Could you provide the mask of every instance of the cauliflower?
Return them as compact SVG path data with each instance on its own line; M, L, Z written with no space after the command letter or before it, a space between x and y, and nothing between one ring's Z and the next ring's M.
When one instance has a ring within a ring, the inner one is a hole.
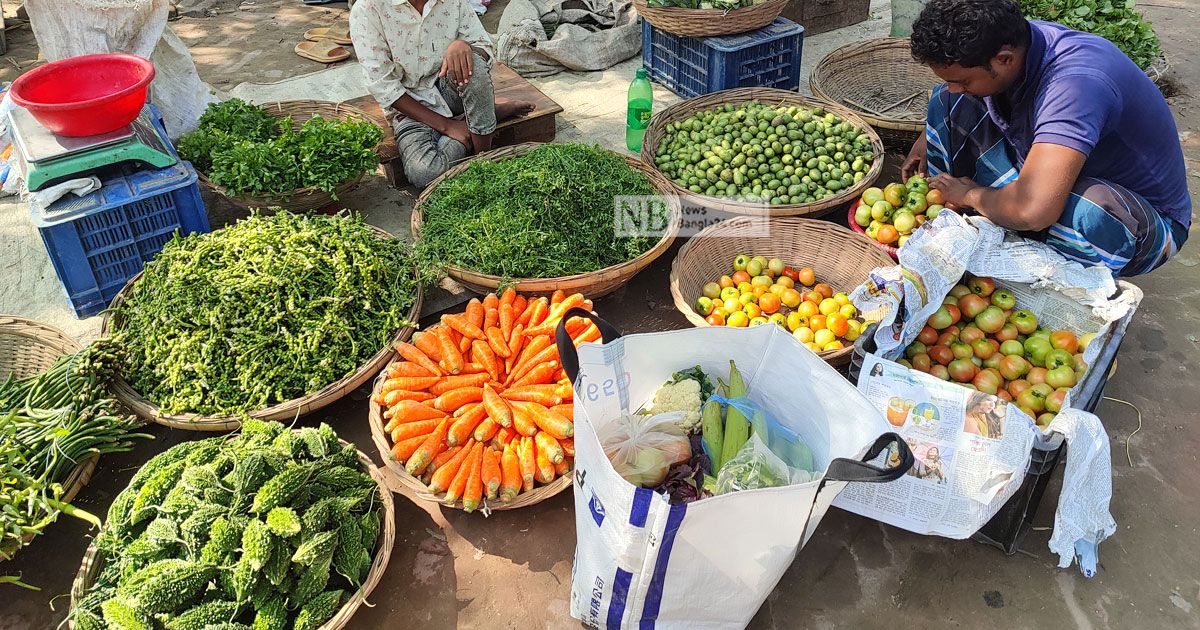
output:
M654 397L651 412L655 414L674 412L680 412L684 414L682 419L676 423L681 429L690 432L699 431L701 420L701 387L698 381L691 379L684 379L676 382L668 383L659 388Z

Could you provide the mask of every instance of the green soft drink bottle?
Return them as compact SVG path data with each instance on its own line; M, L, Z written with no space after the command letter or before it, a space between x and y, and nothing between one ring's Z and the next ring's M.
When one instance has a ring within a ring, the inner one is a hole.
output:
M641 149L645 132L650 120L654 93L645 68L639 68L628 90L627 120L626 143L630 151L637 152Z

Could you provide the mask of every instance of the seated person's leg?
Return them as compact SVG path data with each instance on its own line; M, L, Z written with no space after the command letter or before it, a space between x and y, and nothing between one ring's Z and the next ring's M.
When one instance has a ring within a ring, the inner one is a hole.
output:
M1081 178L1076 184L1058 221L1047 230L1046 242L1069 258L1087 265L1103 265L1112 270L1114 274L1127 277L1147 273L1170 259L1182 245L1188 233L1182 227L1159 213L1142 197L1124 188L1106 181L1093 178Z
M489 150L491 146L491 137L497 125L497 106L489 66L479 54L472 54L473 66L470 78L465 85L457 86L445 78L439 81L439 87L455 115L463 114L472 138L473 151L477 153Z
M1016 179L1018 169L1007 141L992 120L982 99L968 95L951 93L944 83L934 88L929 102L927 121L927 168L930 176L946 173L956 177L970 177L980 185L998 188Z
M460 143L437 132L428 126L410 119L403 119L395 127L396 140L406 177L412 185L422 189L439 176L444 173L456 162L466 157L466 148Z

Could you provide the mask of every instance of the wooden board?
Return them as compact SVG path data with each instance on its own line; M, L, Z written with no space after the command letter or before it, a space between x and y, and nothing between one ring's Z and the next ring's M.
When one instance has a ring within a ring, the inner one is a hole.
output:
M556 115L563 111L562 107L506 65L498 63L493 66L491 73L496 98L527 101L534 104L534 110L527 115L498 122L493 142L494 147L530 142L551 142L556 135ZM399 155L394 139L389 138L380 149L380 161L384 166L386 175L393 186L400 187L407 185ZM381 107L373 97L368 95L345 102L364 111L374 119L376 123L389 132L392 127L385 118Z

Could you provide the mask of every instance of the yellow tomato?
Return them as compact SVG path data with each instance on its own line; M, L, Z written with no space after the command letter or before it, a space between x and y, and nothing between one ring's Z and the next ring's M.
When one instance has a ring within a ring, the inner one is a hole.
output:
M840 307L839 312L840 314L848 319L852 319L857 315L857 311L856 307L852 304L845 304Z
M739 293L745 293L753 291L753 286L750 282L747 281L739 283L736 287Z
M734 327L748 327L750 317L744 311L737 311L730 313L726 320L726 325Z
M836 340L836 335L830 330L828 328L815 331L813 342L823 348L828 344Z
M819 313L819 309L816 303L805 299L796 309L803 317L810 318Z
M847 294L843 292L839 292L834 295L833 298L840 306L850 304L850 300Z
M743 307L743 311L752 319L756 318L761 316L762 312L761 308L757 304L751 303L747 304Z
M721 300L727 300L731 298L737 298L740 294L737 288L730 286L722 289L719 295Z
M751 318L748 326L758 326L763 324L767 324L770 322L766 317L759 316Z
M767 293L768 289L765 287L759 286L755 286L752 291L752 292L756 297L760 297Z
M756 276L751 279L751 284L756 287L768 287L773 284L773 280L770 276L764 275L759 275L761 276Z
M803 325L807 320L796 311L789 312L786 317L787 330L795 331Z
M723 318L727 316L730 312L723 306L716 306L710 314L711 315L718 315Z
M769 292L777 297L781 298L781 302L784 294L788 289L784 286L779 284L774 284L769 288Z
M854 320L849 320L848 324L850 324L844 338L847 342L853 342L861 335L861 331Z
M814 334L811 329L802 326L793 331L793 336L802 343L812 343Z
M770 321L782 327L786 326L786 317L781 313L777 312L770 315L769 320Z
M822 347L813 342L811 342L806 344L807 347L815 353L818 353L822 351Z
M743 306L749 304L756 304L757 302L758 296L751 292L747 292L749 293L744 293L739 297L739 301Z
M827 298L822 300L819 306L819 312L823 315L829 315L837 312L840 307L834 299L830 298Z
M741 309L742 305L740 301L737 297L733 297L725 300L722 305L728 314Z
M835 340L823 346L823 351L829 351L842 348L845 346L841 341Z
M791 278L787 276L781 276L775 280L775 283L782 286L786 288L794 288L795 281Z

